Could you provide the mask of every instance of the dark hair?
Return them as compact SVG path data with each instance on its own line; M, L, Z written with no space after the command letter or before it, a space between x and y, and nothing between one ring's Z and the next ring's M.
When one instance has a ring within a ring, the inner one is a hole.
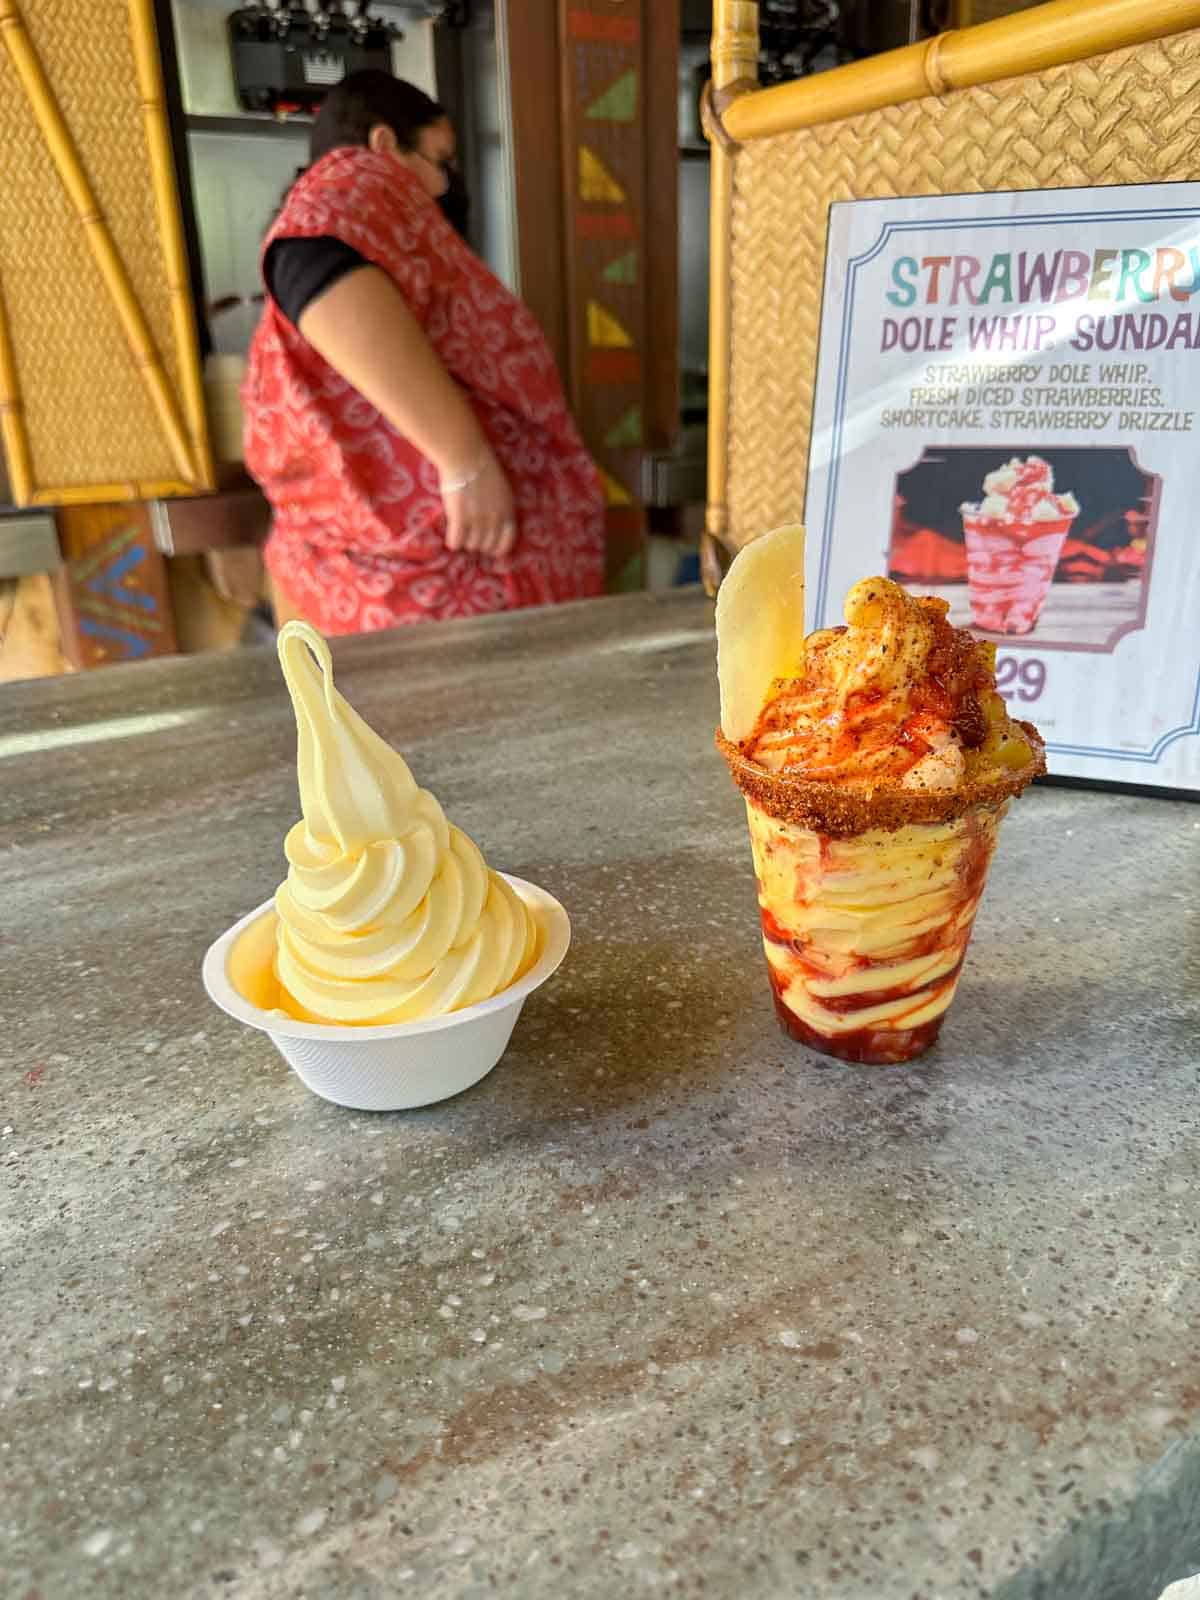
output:
M402 150L416 150L420 130L446 117L444 109L417 86L379 69L367 69L350 74L328 92L323 101L310 137L310 161L314 163L330 151L343 146L367 146L372 128L382 123L392 130Z

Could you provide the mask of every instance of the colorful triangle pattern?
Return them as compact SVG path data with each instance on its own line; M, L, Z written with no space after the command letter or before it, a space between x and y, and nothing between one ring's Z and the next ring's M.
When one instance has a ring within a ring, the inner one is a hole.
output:
M80 632L94 639L120 645L124 652L124 659L139 659L149 654L153 642L145 637L131 632L126 629L117 628L87 616L80 616L78 623Z
M604 440L605 446L609 448L623 448L639 446L643 440L643 434L641 410L640 405L633 405L606 434Z
M145 561L146 552L139 544L132 542L136 537L136 533L130 533L130 542L124 552L108 566L101 568L85 582L85 588L100 599L131 605L152 613L156 608L153 596L145 592L125 587L125 579Z
M638 76L636 68L630 68L619 77L589 105L584 116L588 120L632 123L636 118L638 93Z
M632 498L626 489L614 478L602 469L598 469L604 490L606 501L609 506L628 506L632 504Z
M589 344L594 348L632 348L633 340L618 319L597 301L589 299L587 307L587 323Z
M627 285L636 284L638 266L637 251L631 250L610 262L603 270L601 276L603 281L610 284Z
M579 185L581 200L591 203L623 204L626 199L625 191L613 176L604 163L588 147L581 145L579 149Z

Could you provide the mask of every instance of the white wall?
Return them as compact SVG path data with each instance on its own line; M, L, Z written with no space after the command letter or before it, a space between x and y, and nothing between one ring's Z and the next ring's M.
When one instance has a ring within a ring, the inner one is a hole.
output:
M270 135L191 132L188 138L196 215L208 302L229 294L253 295L260 290L259 256L262 238L277 210L283 194L308 158L307 129L300 127ZM210 324L216 349L222 353L244 353L257 320L258 310L244 308L213 319Z
M475 129L477 167L470 199L479 227L478 249L484 260L509 288L517 288L516 242L514 224L515 204L510 167L510 132L504 124L506 97L502 92L501 69L492 8L480 6L464 40L464 66L467 93L471 98Z

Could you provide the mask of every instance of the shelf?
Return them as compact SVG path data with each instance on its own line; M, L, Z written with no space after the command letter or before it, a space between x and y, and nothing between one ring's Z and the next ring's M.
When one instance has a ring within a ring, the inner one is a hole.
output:
M185 125L189 132L263 136L307 135L315 120L312 116L297 114L280 119L265 113L247 113L239 115L219 115L186 114Z
M710 146L706 143L686 143L680 145L678 152L681 160L706 161L710 159Z

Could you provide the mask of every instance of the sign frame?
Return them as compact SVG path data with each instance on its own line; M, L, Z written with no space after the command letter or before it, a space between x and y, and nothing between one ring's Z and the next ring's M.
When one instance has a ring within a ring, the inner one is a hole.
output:
M1146 319L1154 311L1164 339L1172 312L1196 331L1177 361L1200 363L1200 298L1181 304L1172 279L1165 307L1143 296L1123 303L1088 292L1052 295L1053 280L1041 279L1038 296L1014 299L1011 291L998 308L956 280L953 301L947 287L952 269L973 273L977 292L983 261L1012 270L1020 239L1031 238L1030 251L1056 271L1091 242L1098 254L1137 262L1143 251L1101 251L1090 229L1165 230L1164 247L1182 260L1176 238L1191 237L1200 263L1200 182L846 200L830 207L812 424L809 432L806 519L809 528L809 628L838 622L839 591L865 572L881 570L876 508L869 506L893 486L895 510L886 559L890 567L899 536L901 487L915 476L897 466L914 458L953 485L953 457L976 458L994 470L1011 458L1060 455L1085 472L1113 478L1114 462L1131 464L1124 477L1144 484L1138 531L1149 533L1123 553L1145 559L1145 568L1114 567L1126 580L1118 586L1050 583L1057 552L1043 578L1045 614L1026 627L1022 618L1009 636L1001 622L981 635L1016 653L999 658L1012 687L1005 698L1038 699L1047 684L1047 658L1091 651L1091 660L1060 661L1046 742L1052 775L1059 782L1177 797L1200 798L1200 760L1170 751L1195 738L1200 755L1200 627L1187 632L1187 606L1176 596L1200 593L1200 544L1189 549L1179 513L1193 502L1199 485L1187 493L1185 468L1170 483L1166 523L1157 524L1165 445L1147 453L1156 461L1150 471L1142 448L1145 435L1119 410L1039 410L1037 412L968 409L954 400L988 393L986 387L932 391L920 374L1020 372L1029 384L1044 382L1047 373L1075 374L1081 395L1108 392L1095 387L1095 372L1103 379L1105 350L1079 355L1071 365L1070 339L1090 339L1098 318L1141 317L1140 326L1120 331L1146 337ZM1109 360L1162 386L1157 417L1177 429L1176 452L1196 454L1186 379L1172 389L1162 367L1171 357L1128 362L1119 350ZM1097 624L1089 642L1065 642L1049 620L1054 604L1073 603L1072 619L1086 616L1093 595L1138 607L1120 627ZM965 569L944 592L953 601L952 622L974 626L986 602L979 572L980 533L966 539L971 611ZM1107 684L1119 717L1134 709L1154 736L1123 737L1119 721L1097 737L1100 710L1085 686ZM1015 341L1009 352L979 354L975 336L999 311ZM952 524L960 520L944 506L921 535L954 551ZM1046 437L1014 438L988 425L1005 416L1034 419ZM843 469L861 450L885 469L877 481ZM908 290L908 272L929 267L924 297ZM939 592L934 583L893 571L914 592ZM935 446L920 430L941 425L945 436ZM910 349L897 349L898 329L918 342ZM938 393L941 406L922 409L920 397ZM1093 550L1068 538L1063 552ZM1194 266L1195 294L1200 297L1200 264ZM1159 643L1172 610L1175 628ZM992 384L991 394L1022 392ZM839 499L848 483L849 512ZM1159 700L1141 698L1151 684ZM1021 353L1019 337L1033 342Z

